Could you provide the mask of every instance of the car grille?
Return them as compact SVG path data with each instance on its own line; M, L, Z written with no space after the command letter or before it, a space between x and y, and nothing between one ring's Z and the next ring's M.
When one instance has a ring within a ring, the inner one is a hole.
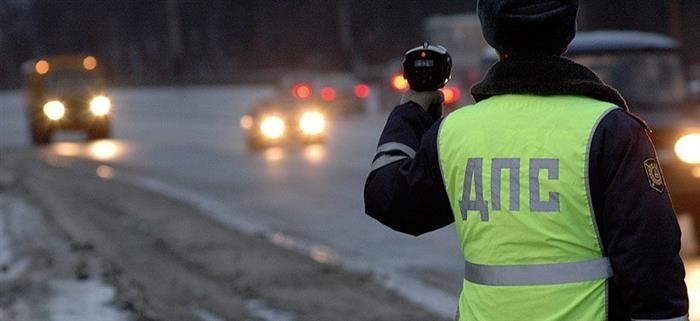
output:
M86 102L78 100L71 100L69 101L65 101L64 103L66 110L65 116L62 121L65 122L75 124L80 124L87 123L92 117L89 107L89 104Z

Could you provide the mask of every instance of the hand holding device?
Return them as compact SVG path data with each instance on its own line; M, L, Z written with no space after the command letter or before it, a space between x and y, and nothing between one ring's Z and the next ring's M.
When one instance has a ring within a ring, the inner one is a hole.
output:
M446 48L436 45L430 45L427 41L423 45L409 50L405 53L403 62L404 78L408 81L410 89L402 98L402 103L406 101L413 101L419 104L438 120L442 113L442 93L438 90L444 87L451 77L452 59ZM428 94L430 91L435 93Z

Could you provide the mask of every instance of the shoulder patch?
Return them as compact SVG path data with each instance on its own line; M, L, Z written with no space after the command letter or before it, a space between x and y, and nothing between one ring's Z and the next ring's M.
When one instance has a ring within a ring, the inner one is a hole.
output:
M661 194L664 190L664 181L661 170L660 166L657 160L653 158L651 158L644 161L644 166L650 186Z

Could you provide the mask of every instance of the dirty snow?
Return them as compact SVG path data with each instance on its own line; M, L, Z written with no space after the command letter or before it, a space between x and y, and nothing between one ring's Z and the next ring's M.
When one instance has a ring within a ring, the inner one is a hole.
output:
M112 305L115 294L114 288L96 279L78 281L71 279L71 275L63 268L71 262L59 262L71 259L64 253L59 253L51 258L53 264L39 264L41 257L36 253L44 253L47 248L67 248L66 244L56 244L60 238L46 234L49 230L40 212L24 199L0 195L0 297L0 321L125 321L130 320L129 314Z

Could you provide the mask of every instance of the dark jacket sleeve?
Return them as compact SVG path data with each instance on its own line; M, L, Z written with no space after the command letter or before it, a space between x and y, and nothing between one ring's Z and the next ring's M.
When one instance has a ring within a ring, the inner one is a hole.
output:
M687 290L684 281L685 271L680 255L680 229L666 187L660 188L651 183L644 164L657 162L655 150L644 128L623 111L614 111L607 115L601 122L593 137L590 154L590 178L593 206L606 255L610 258L614 274L610 290L610 320L650 319L666 319L684 316L688 314L688 303Z
M371 171L366 181L364 190L365 212L385 225L395 230L413 235L418 235L435 230L450 224L454 221L440 171L437 149L437 138L440 121L436 121L418 105L411 101L395 108L390 115L380 138L377 150L372 163Z

